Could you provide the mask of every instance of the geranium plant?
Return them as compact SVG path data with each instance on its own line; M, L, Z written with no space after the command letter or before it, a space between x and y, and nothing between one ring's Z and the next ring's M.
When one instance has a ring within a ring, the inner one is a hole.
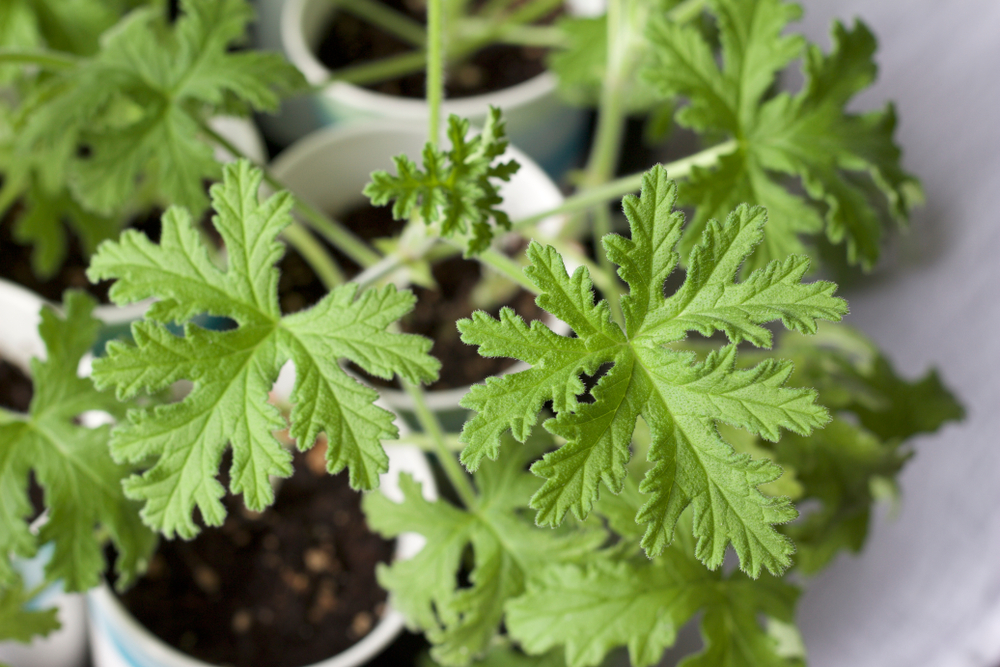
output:
M31 157L23 168L4 162L6 187L103 216L142 195L168 205L158 243L132 229L99 245L87 271L91 280L114 280L109 297L118 304L157 299L128 341L111 343L93 365L92 383L71 373L97 333L85 296L67 295L64 320L49 310L42 318L49 359L34 366L36 396L29 415L0 412L0 582L0 633L20 639L52 629L52 616L23 609L30 596L7 560L57 542L46 573L76 591L93 586L104 566L99 546L108 538L117 546L121 586L146 568L154 534L188 539L225 518L218 472L225 450L233 450L228 488L258 512L274 501L271 477L289 477L291 455L273 434L286 427L302 451L326 434L328 472L346 471L355 490L373 490L388 464L382 441L398 436L393 414L373 404L379 394L342 370L346 360L379 379L399 378L414 403L419 436L452 488L437 501L425 500L419 484L404 475L401 504L373 492L363 500L370 526L387 537L417 531L428 541L417 557L380 568L379 579L411 626L425 633L437 663L598 665L618 646L639 666L656 664L681 627L699 613L705 646L684 665L801 665L794 622L800 586L785 575L817 572L840 551L861 549L874 502L895 494L894 478L909 457L906 440L963 414L933 372L915 383L901 379L870 341L838 323L848 312L833 283L811 277L820 244L840 249L847 263L867 270L877 261L887 219L905 219L921 188L900 165L893 108L859 114L845 108L874 78L874 38L863 24L834 26L829 52L785 31L800 9L781 0L610 0L604 17L560 21L561 44L550 60L565 89L598 105L593 151L572 195L557 209L516 221L504 214L502 184L514 175L500 109L476 132L461 118L440 119L446 49L445 0L429 0L427 33L428 141L420 160L397 156L394 171L375 172L364 194L407 224L389 252L381 253L288 192L263 168L244 159L221 170L209 157L212 141L236 151L206 124L220 110L268 109L302 81L275 56L227 50L249 18L243 1L185 0L174 23L156 6L131 13L105 35L92 56L5 48L0 63L27 63L7 154ZM446 434L421 387L439 374L427 339L396 330L416 298L394 284L417 259L431 261L460 252L535 295L537 305L570 328L565 335L505 308L497 318L479 312L454 324L481 356L518 358L530 368L476 384L460 403L470 414L459 434ZM665 110L707 145L701 152L615 179L627 113ZM283 238L307 257L330 292L309 310L282 316L276 295ZM227 259L221 269L194 222L206 205L200 180L223 174L208 198ZM288 422L266 400L283 364L290 359L297 370ZM27 530L29 469L43 488L51 517L38 537ZM57 233L34 221L21 235L39 239L42 270L56 257ZM364 268L351 282L313 234L317 233ZM805 80L799 91L782 93L777 77L800 58ZM116 426L90 430L73 419L94 408L116 416ZM523 257L504 256L496 241L512 232L529 241ZM209 332L193 321L203 313L232 319L233 329ZM163 404L162 392L180 379L194 387L182 400ZM558 236L544 235L536 223L559 213L569 217ZM102 483L86 486L79 476L96 470Z

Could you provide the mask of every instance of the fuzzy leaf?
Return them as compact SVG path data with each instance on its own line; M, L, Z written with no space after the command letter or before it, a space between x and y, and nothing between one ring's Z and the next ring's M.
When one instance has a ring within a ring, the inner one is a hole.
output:
M723 158L716 169L696 168L680 194L684 203L694 205L697 211L681 247L693 247L709 219L719 217L742 201L766 206L772 221L767 241L759 247L749 265L750 269L804 250L800 235L815 235L825 228L829 241L845 244L849 261L869 268L878 257L882 228L879 211L882 206L897 220L906 220L909 208L922 198L916 180L900 168L900 151L894 142L895 116L892 108L859 115L844 111L851 99L875 81L874 38L864 25L857 23L851 31L835 22L829 55L798 37L782 35L787 24L800 16L800 8L780 0L713 0L709 7L718 20L722 50L721 67L708 41L693 26L681 25L662 18L652 21L649 35L657 63L645 69L645 76L663 95L688 98L689 104L677 113L677 122L700 132L727 135L740 141L739 151ZM805 85L796 95L767 96L781 70L799 56L804 56ZM782 182L782 173L801 179L807 196L794 195ZM868 175L885 197L877 202L856 178Z
M535 447L506 448L495 465L485 467L474 475L480 494L475 505L465 511L443 500L430 502L423 499L419 485L406 475L400 479L405 501L399 505L378 494L366 495L363 507L371 527L388 538L411 530L425 536L427 543L415 558L379 568L379 581L393 596L393 604L405 614L410 624L424 631L433 645L432 656L442 665L464 665L486 649L502 621L505 602L521 594L536 570L551 562L577 562L606 539L602 530L554 531L537 527L521 515L538 481L523 469ZM471 587L460 587L458 577L463 564L463 553L471 546L475 564L469 576Z
M92 280L115 279L110 298L120 305L153 296L162 299L150 309L147 320L133 325L135 344L110 343L107 356L94 362L94 379L100 388L115 386L120 398L161 390L182 377L195 383L192 391L181 403L130 412L128 422L115 427L111 450L116 459L148 465L146 472L125 481L128 496L144 501L143 520L167 536L192 537L199 531L191 515L196 506L208 525L222 524L224 490L215 477L225 448L233 446L230 490L243 494L247 506L258 511L274 501L269 476L289 476L291 456L271 434L286 423L266 399L284 361L293 360L296 370L290 433L305 451L322 431L329 437L327 464L331 474L348 467L354 488L374 488L388 464L380 440L397 436L391 414L373 405L378 393L352 380L337 363L346 357L371 373L388 378L396 372L414 383L436 379L439 363L427 354L431 342L418 336L388 333L386 327L413 307L414 297L391 286L358 294L356 284L340 285L310 310L282 317L278 305L276 263L284 251L277 234L290 222L291 197L285 191L258 202L262 172L242 161L225 167L224 182L210 191L217 215L212 219L228 250L229 269L221 270L212 265L186 210L174 207L165 214L160 245L132 230L100 247L87 274ZM232 318L239 326L227 332L206 331L188 322L181 337L164 328L169 320L183 322L202 312Z
M599 496L601 483L615 494L622 490L633 429L640 414L650 426L653 440L648 459L655 464L640 488L649 498L636 520L647 526L643 544L650 556L662 553L671 540L676 519L687 506L694 505L697 556L712 569L721 565L726 543L733 543L744 570L756 577L763 568L778 573L790 564L791 544L772 527L796 517L787 498L766 498L756 488L780 476L779 467L738 454L718 436L716 422L726 422L773 441L783 428L805 436L828 420L827 412L815 402L815 391L784 387L791 365L771 360L747 370L736 369L736 343L744 340L768 346L771 336L760 325L775 319L803 332L814 332L817 318L840 320L847 304L832 295L832 283L800 283L808 263L798 258L769 264L738 284L735 280L741 264L761 240L766 216L761 209L741 206L723 224L712 222L689 258L690 269L683 285L670 299L663 296L664 281L677 264L676 245L684 218L672 211L677 191L660 166L645 174L641 197L626 197L624 204L631 228L631 240L612 235L603 239L607 254L631 289L622 300L625 329L612 322L607 302L594 303L590 276L583 267L569 277L556 250L533 243L527 250L532 264L525 272L539 289L538 304L573 328L577 338L562 341L538 322L528 329L509 313L497 321L482 315L458 323L465 342L483 346L486 355L505 354L533 364L532 369L475 387L461 404L480 411L463 432L463 459L472 470L499 449L498 435L510 427L519 440L528 433L544 400L553 398L557 417L544 426L567 443L531 466L533 472L547 480L531 500L539 525L559 525L569 510L584 519ZM665 346L682 339L688 331L723 331L733 343L701 360ZM593 373L603 364L613 364L594 389L592 404L564 398L580 392L580 373Z
M86 428L75 423L76 418L88 410L118 411L111 397L99 394L88 379L76 377L79 361L95 342L100 323L91 317L94 301L82 292L66 292L66 319L60 319L50 307L43 310L40 332L48 351L47 361L32 360L33 397L28 415L6 413L0 428L0 488L3 494L0 524L0 579L10 581L9 556L32 556L39 545L54 541L55 550L45 569L49 580L63 579L66 590L82 592L98 584L106 566L98 525L108 533L119 554L116 565L120 585L125 585L143 569L156 540L137 518L137 504L127 499L120 484L132 468L113 461L108 451L109 427ZM44 493L44 502L50 517L36 537L27 530L31 509L27 494L29 472L33 472Z
M417 214L428 225L437 225L439 236L464 240L466 257L488 249L497 229L508 230L511 224L508 215L497 207L502 203L497 184L491 178L507 182L520 166L515 160L494 163L506 150L508 145L499 109L491 107L483 132L468 140L469 122L454 115L449 117L448 136L451 146L448 152L428 143L423 150L423 170L404 154L394 157L397 175L393 176L384 171L375 171L364 191L374 205L381 206L393 201L392 213L395 219L403 220Z

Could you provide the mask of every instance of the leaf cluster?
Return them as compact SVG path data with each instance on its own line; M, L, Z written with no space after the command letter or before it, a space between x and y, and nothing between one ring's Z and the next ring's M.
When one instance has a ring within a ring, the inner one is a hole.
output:
M305 85L300 73L276 54L230 50L243 36L253 13L245 0L182 0L178 19L170 23L163 5L137 8L101 36L100 49L69 61L67 67L35 76L26 88L0 152L5 180L0 201L5 207L21 197L28 208L15 233L20 239L36 243L35 268L46 276L58 267L65 253L64 218L83 239L88 249L117 232L129 211L153 205L180 204L200 213L208 204L202 180L216 180L221 173L203 124L214 115L276 110L281 95ZM81 16L89 16L86 2L78 8Z
M557 417L544 422L545 429L567 442L532 466L532 472L547 480L531 501L539 525L559 525L569 510L583 520L600 496L600 484L615 494L623 489L635 421L641 415L653 435L647 459L653 464L640 488L649 498L635 517L646 529L642 544L651 557L663 553L671 540L678 517L687 506L693 506L697 556L712 569L721 565L727 543L733 544L743 569L757 577L763 568L778 574L791 563L792 544L773 528L797 516L788 498L766 498L756 488L780 476L780 469L771 462L737 454L719 435L716 423L725 422L772 441L784 429L806 436L829 420L826 410L815 403L815 391L784 387L792 369L791 363L769 359L749 369L736 368L737 344L744 341L763 347L771 345L771 333L760 324L778 319L788 328L812 334L818 319L839 320L846 311L846 302L832 296L835 286L827 282L801 283L810 261L796 256L771 263L737 283L736 272L763 237L764 209L741 205L724 223L712 222L691 254L685 282L672 297L664 297L664 283L680 261L674 249L681 235L683 215L673 210L677 189L660 166L645 174L641 196L623 200L632 238L605 236L605 250L631 291L620 300L624 327L612 320L608 301L595 302L589 272L582 266L569 276L557 251L533 243L527 251L532 264L524 271L539 289L538 305L572 327L576 338L558 336L538 320L528 326L508 308L495 320L482 312L458 324L465 342L478 345L483 356L509 356L531 364L533 368L475 385L461 404L478 412L462 430L462 460L471 471L499 453L501 434L509 429L519 441L528 436L544 403L550 400ZM700 361L691 353L673 348L691 330L706 336L721 331L731 342ZM604 364L613 364L592 390L593 403L579 402L584 387L580 374L595 375Z
M807 250L799 236L824 233L832 244L845 243L848 261L869 268L877 261L885 217L904 221L911 206L922 199L918 183L900 167L900 151L893 138L897 118L891 103L884 110L857 114L845 110L852 100L875 80L875 38L865 25L857 21L851 29L835 22L829 54L798 36L783 34L788 24L800 16L800 7L781 0L709 0L710 12L718 24L721 56L698 28L658 16L651 22L648 35L655 60L642 74L662 95L688 101L676 114L677 123L707 137L725 137L738 140L739 150L722 158L716 168L697 168L681 189L682 204L695 206L695 215L682 243L682 248L694 247L710 219L721 216L741 202L752 202L767 207L771 221L770 233L749 263L749 269ZM798 57L802 59L805 81L798 94L774 93L781 71ZM804 194L789 186L789 177L801 183Z
M423 151L423 170L405 154L393 158L398 173L394 176L384 171L375 171L363 192L375 206L383 206L391 202L394 219L405 220L417 215L426 225L434 225L439 236L460 241L464 245L466 257L476 254L488 248L498 230L510 230L511 222L507 214L498 208L502 201L496 181L505 182L521 167L515 160L497 162L509 146L499 108L491 107L482 132L468 139L470 122L455 115L449 117L447 134L451 147L445 151L429 141Z
M378 568L379 583L393 594L393 604L405 614L410 624L424 632L433 644L431 656L442 665L463 665L487 650L503 619L505 603L523 594L526 586L541 569L551 564L581 562L607 539L601 528L582 526L557 530L536 526L526 514L530 497L537 486L537 478L526 471L525 465L545 448L547 438L536 438L523 447L506 447L496 465L482 468L473 477L479 493L472 506L459 507L445 500L426 500L419 484L404 474L400 480L404 502L396 503L379 494L367 494L363 505L370 527L389 539L410 531L426 537L426 546L411 559ZM462 572L467 572L469 586L461 586Z
M121 481L132 472L129 466L113 461L108 450L110 426L91 428L78 424L81 415L94 410L121 416L124 409L113 397L97 392L89 380L76 375L81 359L93 346L100 324L90 315L95 302L87 295L73 291L66 293L64 319L48 306L43 311L39 331L48 351L46 360L33 359L30 368L35 391L27 415L0 410L0 506L0 586L16 585L18 578L11 565L11 557L33 557L40 546L51 542L55 547L45 569L48 581L61 579L67 591L83 591L97 585L106 568L100 531L108 535L118 554L116 565L119 586L125 586L144 569L156 537L139 519L137 504L125 497ZM36 533L29 528L32 507L27 493L31 474L42 489L48 518Z

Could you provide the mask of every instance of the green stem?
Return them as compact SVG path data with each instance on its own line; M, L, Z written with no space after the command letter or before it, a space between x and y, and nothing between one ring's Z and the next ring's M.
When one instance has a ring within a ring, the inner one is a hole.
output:
M593 229L595 240L595 250L600 268L599 273L610 282L617 283L617 275L615 266L603 251L595 239L602 239L611 232L611 215L607 206L600 206L593 211L594 225ZM611 298L617 292L621 292L620 288L616 288L612 293L608 294L608 301L611 306L612 315L624 330L626 327L623 313L619 298Z
M313 269L327 290L331 289L345 282L345 277L336 264L323 247L306 227L294 221L282 231L282 235Z
M323 236L331 243L360 265L366 268L378 262L382 257L346 228L320 211L310 204L291 192L297 210L310 224L312 228ZM235 157L250 159L237 147L202 120L195 118L203 132L219 145ZM265 165L257 165L262 169L265 181L276 190L290 190L272 175ZM328 275L332 275L329 266L322 270ZM310 253L314 256L319 256L314 248ZM325 254L325 250L319 250ZM314 266L314 270L320 271Z
M565 34L558 28L551 26L523 25L512 23L505 23L498 27L488 20L476 18L468 18L461 22L460 33L466 30L473 34L481 34L490 41L514 45L556 48L566 47Z
M360 289L364 289L400 268L409 260L424 259L427 254L436 243L436 239L428 239L421 244L404 255L401 248L379 260L376 264L369 267L352 280L359 285Z
M640 190L643 173L637 173L585 189L567 199L557 207L515 221L513 227L517 230L534 225L549 217L582 211ZM729 140L689 156L664 165L670 177L674 179L687 178L694 167L711 167L718 163L719 158L736 150L738 145L736 140Z
M335 82L342 82L357 85L364 85L388 80L420 71L427 64L427 53L423 50L411 51L369 62L353 65L332 71L326 81L310 87L309 92L315 93L320 92Z
M408 16L380 2L373 0L336 0L336 4L348 12L380 28L385 32L395 36L417 47L422 47L426 44L427 36L425 29L421 24Z
M429 141L432 146L437 146L440 132L440 120L441 108L444 95L444 71L446 44L445 46L443 0L428 0L428 13L427 17L428 31L428 52L426 82L427 90L426 94L429 111Z
M44 69L58 71L73 68L78 62L78 58L65 54L48 51L34 50L0 49L0 65L9 64L19 64L36 65Z
M478 261L484 265L503 275L526 290L536 294L540 293L538 287L527 278L523 272L523 267L516 262L510 257L493 249L488 249L473 257Z
M455 458L454 453L448 448L443 430L436 416L427 405L423 390L419 385L414 385L403 379L402 383L407 393L413 400L416 416L426 435L430 437L432 445L446 475L465 506L470 509L476 506L476 495L469 478L464 470Z
M685 23L698 17L707 3L706 0L685 0L668 12L668 17L672 20L678 23Z

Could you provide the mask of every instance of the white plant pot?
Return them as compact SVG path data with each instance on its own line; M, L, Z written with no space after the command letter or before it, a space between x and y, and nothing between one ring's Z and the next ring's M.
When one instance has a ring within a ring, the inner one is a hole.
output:
M442 119L453 113L468 119L474 124L482 126L491 105L503 109L508 134L513 144L520 146L551 174L560 175L571 166L577 154L584 146L587 118L585 110L568 106L559 99L555 76L548 71L521 83L489 94L445 100ZM425 129L428 117L428 108L424 100L388 95L347 83L339 82L327 86L319 93L288 100L279 118L262 118L265 129L282 143L290 143L321 127L345 122L381 118L404 121ZM281 8L280 38L283 52L302 72L311 85L320 85L328 80L330 72L315 56L316 49L337 6L329 0L286 0ZM264 0L261 13L273 16L276 10L275 0ZM262 35L273 35L273 29L262 22L259 30Z
M294 192L321 210L332 212L343 211L367 201L361 192L370 179L371 172L380 169L392 169L391 156L405 154L418 161L426 140L425 130L404 122L383 120L323 130L308 136L287 149L272 163L271 170L276 178ZM561 204L564 198L558 188L540 167L515 147L510 147L504 159L513 158L520 162L522 168L499 189L504 199L503 209L515 220L550 210ZM460 426L467 411L458 407L458 401L470 390L468 386L426 393L428 406L448 422L452 415ZM379 387L382 398L398 413L414 413L412 398L404 392ZM563 218L552 218L539 223L543 230L552 234L563 222ZM519 362L506 372L515 372L527 369L527 365Z
M83 596L79 594L65 594L58 583L44 591L32 604L38 610L58 606L58 618L62 627L45 638L37 639L29 645L12 642L0 642L0 662L16 667L77 667L83 664L86 653L85 621ZM0 281L0 357L15 365L28 375L30 358L34 357L45 358L45 347L38 333L41 309L45 302L34 293L8 281ZM21 573L27 587L36 586L44 580L44 567L52 551L43 546L33 559L15 559L15 566ZM39 521L31 529L37 530Z

